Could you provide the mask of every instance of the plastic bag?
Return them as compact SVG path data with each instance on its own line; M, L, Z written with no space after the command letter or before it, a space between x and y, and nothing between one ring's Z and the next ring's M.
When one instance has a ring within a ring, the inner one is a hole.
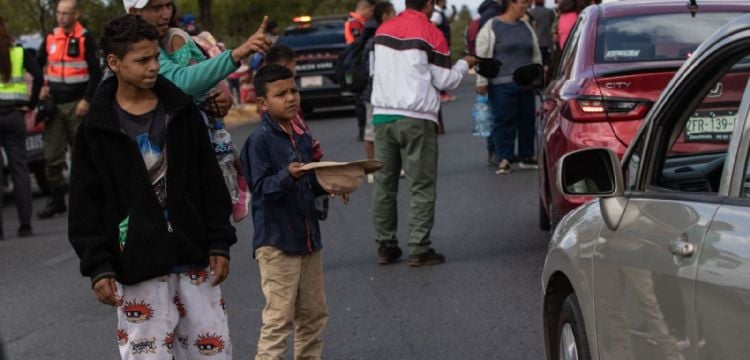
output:
M477 100L472 109L472 135L476 137L481 137L485 138L489 137L494 125L494 118L489 103L488 95L478 95Z

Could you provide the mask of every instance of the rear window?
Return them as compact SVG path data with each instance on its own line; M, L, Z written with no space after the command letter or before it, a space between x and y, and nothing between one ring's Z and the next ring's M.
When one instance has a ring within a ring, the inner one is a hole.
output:
M596 63L613 63L653 61L686 60L708 36L732 19L743 14L739 13L699 13L693 18L689 13L663 14L611 18L600 20L596 54Z
M292 48L324 46L334 44L341 44L345 43L344 30L344 22L339 23L333 23L313 24L308 27L302 27L289 29L285 31L283 35L279 40L279 44Z

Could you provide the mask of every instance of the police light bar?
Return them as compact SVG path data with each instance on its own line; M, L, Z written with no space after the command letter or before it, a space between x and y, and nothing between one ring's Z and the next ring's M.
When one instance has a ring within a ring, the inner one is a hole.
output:
M293 18L293 22L296 23L308 23L312 21L312 17L310 16L298 16Z

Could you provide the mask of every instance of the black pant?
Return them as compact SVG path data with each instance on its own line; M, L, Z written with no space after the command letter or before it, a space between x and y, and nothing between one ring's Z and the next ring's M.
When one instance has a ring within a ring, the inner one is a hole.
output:
M30 225L32 208L31 199L31 188L26 145L26 140L27 132L23 112L12 110L7 112L0 111L0 144L5 151L11 178L14 186L14 193L16 206L20 225ZM0 204L2 204L3 191L0 189ZM2 229L2 214L0 211L0 229Z
M363 136L367 118L367 112L366 110L365 101L358 96L355 103L355 110L358 127L358 137L361 139Z

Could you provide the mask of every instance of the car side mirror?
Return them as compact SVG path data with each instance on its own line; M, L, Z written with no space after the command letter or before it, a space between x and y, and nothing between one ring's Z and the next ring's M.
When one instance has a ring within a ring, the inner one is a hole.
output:
M516 69L513 73L513 79L515 83L519 86L523 88L536 88L540 89L544 87L544 69L542 65L538 64L529 64L520 67Z
M588 196L609 197L622 196L624 192L624 179L619 160L616 154L609 149L601 148L590 148L573 152L566 155L560 160L557 177L558 186L561 193L567 196Z

